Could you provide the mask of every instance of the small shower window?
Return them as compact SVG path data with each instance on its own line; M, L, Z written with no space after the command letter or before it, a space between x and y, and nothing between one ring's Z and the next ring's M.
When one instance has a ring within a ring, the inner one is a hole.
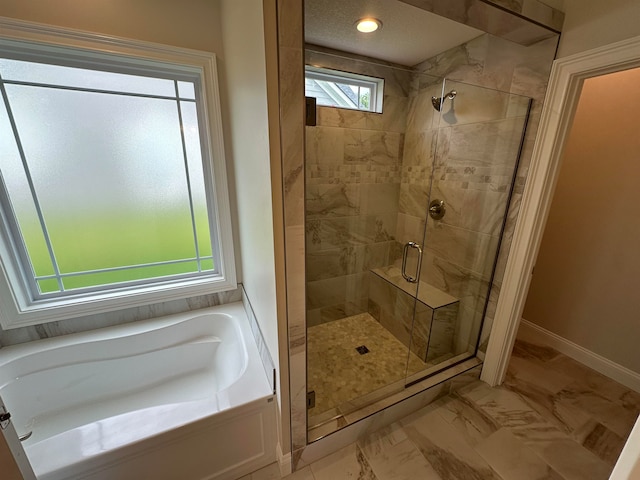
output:
M132 44L122 40L127 56L100 50L85 50L0 39L0 258L8 288L0 288L0 323L7 328L198 295L235 287L229 216L220 128L214 58L209 54L182 58L183 64L171 63L178 57L169 47L151 60L140 50L138 58L131 54Z
M318 67L305 66L305 96L316 98L317 105L344 108L378 113L382 113L382 106L384 79Z

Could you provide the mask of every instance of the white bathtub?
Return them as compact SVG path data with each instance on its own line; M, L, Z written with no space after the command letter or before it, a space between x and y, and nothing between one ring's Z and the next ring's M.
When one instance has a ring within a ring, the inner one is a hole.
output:
M10 412L18 435L33 433L22 443L38 479L174 479L235 478L275 460L275 410L273 390L264 371L242 304L235 303L217 307L3 348L0 352L0 393Z

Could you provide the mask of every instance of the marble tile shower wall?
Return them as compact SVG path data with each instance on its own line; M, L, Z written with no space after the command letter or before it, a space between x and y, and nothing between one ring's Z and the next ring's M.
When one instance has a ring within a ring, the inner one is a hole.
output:
M401 239L421 242L426 220L427 226L424 242L424 258L420 279L460 299L458 315L450 327L455 331L452 354L458 354L474 350L484 307L504 214L528 105L528 99L456 82L446 81L444 91L457 90L457 98L445 102L441 116L431 107L431 121L421 121L417 127L408 124L407 132L414 130L424 135L425 140L418 156L433 173L433 182L427 176L407 184L408 195L413 201L401 202L400 222L411 227L404 230L414 236ZM434 220L426 216L428 199L444 200L447 214L441 220ZM430 105L434 87L427 85L418 92L415 103L416 111L425 112ZM462 272L465 281L456 281ZM409 156L405 154L405 162L409 162ZM409 117L417 118L417 113Z
M400 196L396 229L397 233L396 239L398 243L389 262L400 266L400 262L403 245L410 241L421 244L423 240L426 214L433 169L433 165L438 127L438 116L431 102L431 96L441 96L441 79L427 77L423 78L414 74L408 107L403 160L401 168L401 175ZM415 268L414 263L408 263L408 271L413 272ZM409 257L409 262L414 258Z
M318 107L318 126L306 128L306 180L307 317L308 327L366 311L370 277L367 270L385 265L401 263L402 245L411 240L422 244L429 197L443 199L447 206L447 215L440 222L428 219L422 280L461 299L458 319L449 328L455 329L455 354L475 349L509 190L513 166L517 157L528 101L509 92L533 97L535 101L505 235L505 246L509 245L530 156L556 40L547 40L526 48L486 34L415 66L415 73L347 59L323 52L307 51L306 62L386 78L385 113L381 115ZM441 79L446 78L445 90L457 89L458 95L454 101L446 101L441 117L431 105L431 97L443 94ZM490 302L489 319L490 323L509 248L503 248ZM411 328L409 317L391 329L408 333ZM407 269L416 268L410 261Z
M553 8L538 0L488 0L489 2L533 20L558 31L561 30L564 20L564 14Z
M408 95L412 73L380 64L342 58L326 52L307 49L306 63L358 73L385 79L383 113L379 114L318 106L317 126L306 128L306 226L307 326L317 325L367 311L369 270L388 264L396 233Z
M401 263L401 246L410 241L424 244L424 260L420 279L460 299L457 319L448 315L451 325L440 325L449 333L435 343L452 345L451 355L474 350L500 232L500 230L529 100L505 93L446 80L444 91L457 90L457 98L443 102L442 115L432 107L431 97L444 94L441 81L434 82L433 77L416 75L410 99L406 130L396 239L398 243L392 250L391 262L397 266ZM426 215L429 199L445 200L447 214L440 220L432 220ZM408 316L403 329L410 332L412 316ZM414 327L429 329L428 325L415 323ZM465 281L454 281L461 272ZM415 265L408 261L408 268L412 273ZM426 320L417 317L415 322Z
M445 104L437 136L429 135L428 140L436 143L432 197L444 200L448 207L443 221L428 220L426 247L422 270L423 280L459 298L461 303L456 335L458 342L457 349L463 351L467 348L466 342L473 344L480 324L506 201L513 162L517 153L526 103L519 97L507 95L499 91L531 97L533 101L516 178L514 193L509 206L506 225L481 336L481 352L486 346L528 170L544 97L557 42L557 37L526 47L486 34L415 66L418 71L447 79L445 90L456 89L458 94L453 103L453 115Z

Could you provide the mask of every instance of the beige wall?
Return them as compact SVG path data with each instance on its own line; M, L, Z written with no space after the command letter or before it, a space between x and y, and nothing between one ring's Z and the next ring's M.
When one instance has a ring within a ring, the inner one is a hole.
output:
M0 15L7 17L123 37L219 53L221 49L218 1L202 0L177 1L173 0L54 0L0 0Z
M262 0L221 0L221 11L223 43L223 54L219 62L223 72L226 94L224 100L226 124L226 151L228 163L232 165L237 207L238 237L244 286L261 326L272 356L277 359L278 348L275 291L275 274L269 153L266 81L262 5Z
M636 0L564 0L565 18L557 57L559 58L640 35L640 2Z
M224 115L227 119L226 140L226 156L233 159L233 174L236 196L238 230L237 239L240 245L240 260L244 287L254 310L280 378L276 292L273 215L270 176L269 135L263 14L263 0L221 0L221 22L223 42L223 57L220 61L227 93L223 103ZM282 406L282 394L288 395L288 388L281 388L281 380L278 386L278 398Z
M640 175L639 151L640 101L640 68L590 79L585 82L572 128L568 138L558 183L535 269L523 317L536 324L640 374L640 357L637 353L637 340L640 336L638 281L640 277L640 219L639 212L640 192L636 183Z

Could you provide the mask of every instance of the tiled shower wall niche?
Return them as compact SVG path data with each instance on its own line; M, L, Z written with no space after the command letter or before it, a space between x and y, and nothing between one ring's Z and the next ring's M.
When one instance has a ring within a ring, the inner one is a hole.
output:
M367 311L369 270L388 264L395 241L408 96L412 76L410 72L365 61L347 59L324 52L307 49L306 63L385 79L383 113L379 114L320 106L317 110L317 127L306 127L306 225L307 326L309 327Z

